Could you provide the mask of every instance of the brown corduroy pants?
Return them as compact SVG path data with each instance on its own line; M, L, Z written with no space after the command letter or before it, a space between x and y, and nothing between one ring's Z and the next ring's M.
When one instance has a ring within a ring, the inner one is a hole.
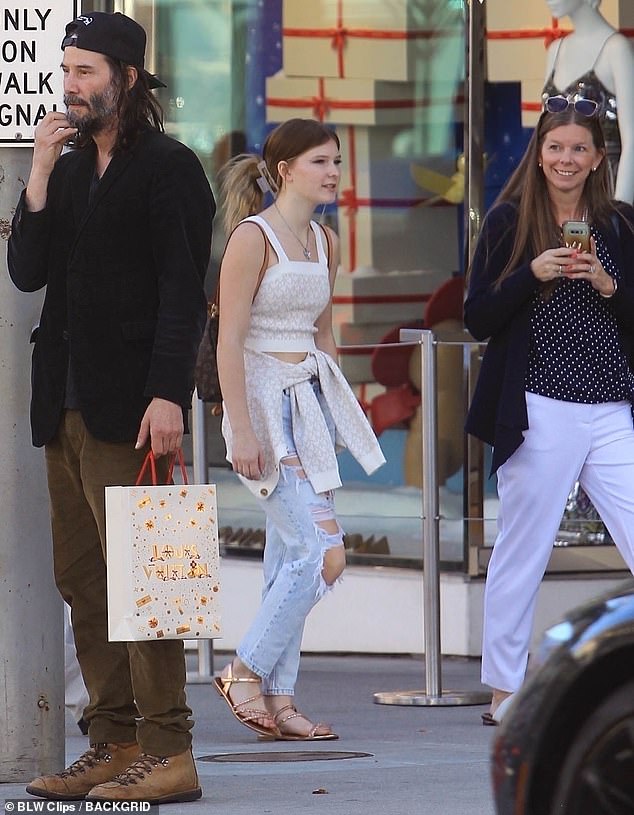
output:
M133 443L111 443L98 441L88 433L79 410L65 410L56 438L45 447L51 510L55 580L62 597L70 605L78 660L90 698L84 717L89 724L89 743L109 742L120 743L138 741L143 752L159 756L176 755L190 748L193 723L185 694L186 673L183 642L175 640L144 642L109 642L107 630L106 564L105 557L105 486L134 484L147 449L135 451ZM163 457L158 461L159 479L164 484L167 462Z

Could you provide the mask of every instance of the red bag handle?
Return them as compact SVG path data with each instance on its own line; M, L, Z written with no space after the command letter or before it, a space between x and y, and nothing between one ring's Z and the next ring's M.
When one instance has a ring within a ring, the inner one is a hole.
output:
M157 486L156 459L151 449L147 454L144 460L136 480L135 486L140 486L149 464L151 475L152 485ZM170 460L168 470L166 484L172 483L173 472L176 460L178 460L184 485L188 485L188 479L183 456L182 449L179 447L175 454L170 455Z
M188 479L182 449L178 448L176 452L170 456L170 461L167 478L167 484L172 483L173 472L176 460L178 461L184 486L188 484Z

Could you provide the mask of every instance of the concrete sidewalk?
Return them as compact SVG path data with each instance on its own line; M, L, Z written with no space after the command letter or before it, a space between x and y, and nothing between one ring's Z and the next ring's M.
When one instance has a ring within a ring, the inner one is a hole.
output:
M495 729L482 727L480 717L486 706L432 707L378 705L373 702L374 692L397 690L422 690L425 684L423 659L405 657L349 656L304 656L297 691L297 706L314 718L330 722L341 738L331 742L259 742L255 735L235 721L223 700L210 685L189 684L188 698L195 715L194 749L204 797L195 803L165 805L162 810L170 815L201 815L214 812L224 815L296 815L303 812L349 815L495 815L489 777L489 756ZM479 661L455 658L442 660L442 685L444 690L479 690ZM68 721L66 745L68 762L73 760L86 749L87 740ZM1 798L29 798L22 784L2 784L0 790ZM216 651L214 668L220 670L229 657Z

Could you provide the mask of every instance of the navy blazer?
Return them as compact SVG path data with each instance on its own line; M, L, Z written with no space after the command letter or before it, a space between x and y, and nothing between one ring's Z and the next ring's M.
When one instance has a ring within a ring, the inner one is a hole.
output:
M135 441L144 412L154 396L180 404L185 416L192 399L194 363L205 320L206 300L203 285L209 261L214 200L202 166L191 149L159 132L148 128L131 151L113 157L89 206L89 192L95 169L95 145L60 156L49 179L46 209L29 213L22 196L14 217L8 249L8 268L13 282L22 292L47 288L33 352L31 418L33 443L40 447L54 438L63 411L70 350L73 380L82 416L90 434L105 442Z
M487 215L474 253L464 311L466 326L475 339L488 342L466 423L466 431L493 446L492 473L507 460L523 441L523 433L528 427L525 386L529 350L531 302L539 283L530 269L531 258L526 259L495 289L494 285L511 254L517 219L517 209L510 203L505 202L494 207ZM597 225L620 274L618 290L610 301L616 317L621 343L633 369L634 357L634 209L628 204L616 202L619 212L625 221L619 220L618 234L613 223Z

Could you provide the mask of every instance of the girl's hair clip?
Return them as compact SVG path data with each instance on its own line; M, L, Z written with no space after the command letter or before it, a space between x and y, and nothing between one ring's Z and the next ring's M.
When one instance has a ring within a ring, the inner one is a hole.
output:
M255 180L262 193L272 192L269 184L266 179L260 176Z
M256 165L259 172L259 176L256 180L256 182L263 193L277 194L278 190L278 187L269 171L265 160L263 159Z

